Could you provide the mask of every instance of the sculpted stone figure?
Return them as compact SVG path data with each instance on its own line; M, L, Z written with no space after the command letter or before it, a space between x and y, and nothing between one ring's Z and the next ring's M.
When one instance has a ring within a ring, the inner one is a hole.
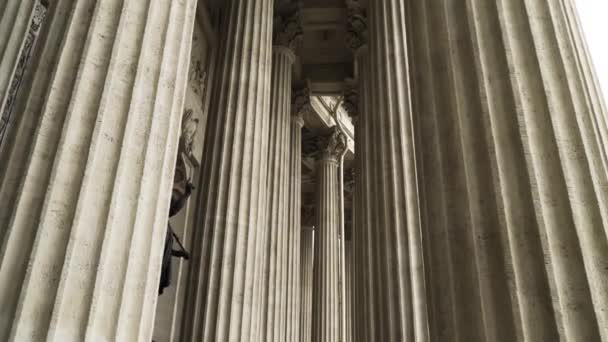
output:
M195 139L198 127L199 119L194 117L193 111L192 109L188 109L184 112L184 116L182 122L182 133L180 139L180 152L183 152L187 156L192 159L193 157L193 146Z

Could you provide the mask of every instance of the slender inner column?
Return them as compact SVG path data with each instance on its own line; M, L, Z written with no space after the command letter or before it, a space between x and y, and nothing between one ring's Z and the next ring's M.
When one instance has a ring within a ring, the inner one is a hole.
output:
M321 150L317 163L317 182L316 223L316 236L314 264L313 311L312 334L314 341L323 342L332 342L341 340L341 314L339 304L340 300L339 277L339 226L338 169L339 157L347 147L347 137L335 126L329 135L321 138L320 146Z
M272 0L230 0L224 2L222 26L220 33L217 75L210 106L202 168L202 186L206 191L201 199L204 221L202 239L198 243L202 250L196 272L199 276L189 294L188 304L194 316L184 332L184 339L192 341L266 341L263 328L265 327L263 299L266 285L264 272L269 240L267 195L268 155L269 134L273 4Z
M304 122L301 114L291 115L290 153L289 202L289 216L288 220L289 238L290 242L288 247L289 259L288 273L289 277L288 290L287 324L286 341L298 341L300 337L301 291L301 225L301 189L302 177L301 173L302 153L302 130Z
M346 82L344 107L352 118L355 128L355 157L354 176L355 180L354 209L352 241L352 337L353 341L367 342L375 339L379 320L383 319L385 309L375 304L380 293L380 285L376 280L379 276L379 267L373 267L378 260L371 258L377 247L373 238L375 226L372 222L371 210L374 205L371 186L372 172L377 162L373 157L375 146L370 143L373 115L368 109L371 103L368 36L368 27L365 9L360 4L353 2L348 2L347 31L346 41L349 48L353 51L355 58L355 79Z
M290 138L292 93L291 92L292 66L295 60L294 49L301 36L297 20L297 13L286 19L280 16L275 19L272 69L270 121L270 137L268 187L268 204L269 208L268 225L270 233L268 268L268 283L266 319L266 341L285 341L287 334L291 334L292 323L287 307L292 305L290 288L292 279L290 275L294 272L292 262L293 241L291 225L290 191L295 189L289 185L292 181L290 168L292 167Z
M178 1L60 0L51 3L45 32L32 74L32 78L18 103L23 117L16 126L19 134L9 135L8 148L2 155L3 161L18 172L3 172L0 179L2 203L10 203L7 220L2 219L4 231L0 259L0 341L75 341L96 340L147 341L151 339L154 308L158 292L161 254L164 240L192 37L196 1ZM6 198L15 188L19 189L18 196Z
M314 253L314 241L315 229L312 227L303 227L301 233L301 298L300 331L299 342L312 342L312 334L313 292L313 275Z

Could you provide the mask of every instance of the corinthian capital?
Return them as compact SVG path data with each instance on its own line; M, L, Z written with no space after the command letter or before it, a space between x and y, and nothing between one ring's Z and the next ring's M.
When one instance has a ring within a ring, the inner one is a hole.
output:
M367 44L367 21L364 9L360 0L347 0L347 11L346 40L348 47L355 51Z
M359 97L358 86L356 81L351 79L347 79L344 84L343 97L343 101L342 105L345 110L351 118L356 118L359 113Z
M302 116L306 115L309 111L313 110L310 104L310 90L307 84L304 84L297 86L292 89L292 114L298 116Z
M329 134L325 135L319 137L318 142L318 146L321 153L321 159L327 159L337 161L340 156L345 153L348 147L348 141L347 137L338 127L334 126L330 130Z
M273 41L274 45L284 47L290 49L294 52L302 40L303 34L299 11L296 11L289 15L277 15L274 20L274 26Z

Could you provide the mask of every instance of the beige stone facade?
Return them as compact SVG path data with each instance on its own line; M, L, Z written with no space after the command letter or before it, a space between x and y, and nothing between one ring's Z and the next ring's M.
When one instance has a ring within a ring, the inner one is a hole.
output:
M299 0L3 0L0 11L0 341L143 341L170 342L221 341L375 342L380 341L445 342L608 342L608 113L596 81L573 0ZM168 223L189 254L189 259L172 258L170 285L158 296ZM175 216L176 197L189 181L193 192Z

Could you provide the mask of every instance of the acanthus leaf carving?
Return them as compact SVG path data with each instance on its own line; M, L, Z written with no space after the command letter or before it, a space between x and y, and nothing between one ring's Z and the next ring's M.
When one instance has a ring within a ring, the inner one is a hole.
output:
M299 12L295 10L292 14L284 16L279 15L275 17L274 24L274 38L273 36L274 45L282 46L290 49L295 53L297 47L301 44L303 37L303 32Z

